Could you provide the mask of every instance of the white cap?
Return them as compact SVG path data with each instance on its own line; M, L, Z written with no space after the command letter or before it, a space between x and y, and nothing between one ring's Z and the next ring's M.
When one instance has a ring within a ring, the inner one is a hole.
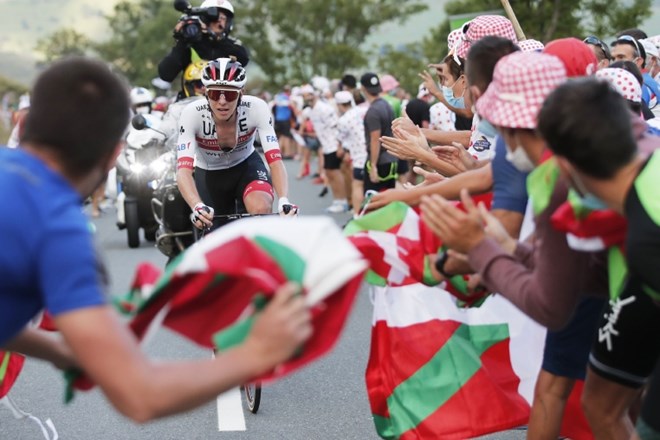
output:
M353 99L353 95L348 91L340 91L336 93L335 93L334 97L337 104L353 104L354 100Z
M419 85L418 90L417 98L420 99L421 99L429 95L430 95L430 93L423 83Z
M643 46L645 51L646 51L647 56L649 55L653 56L657 58L660 58L660 51L659 51L657 46L651 41L647 39L640 39L639 42Z
M311 79L311 85L317 90L321 92L325 92L325 91L330 89L330 82L327 78L319 76L316 76Z
M299 92L301 95L306 94L316 94L316 90L310 84L306 84L302 86L301 85Z

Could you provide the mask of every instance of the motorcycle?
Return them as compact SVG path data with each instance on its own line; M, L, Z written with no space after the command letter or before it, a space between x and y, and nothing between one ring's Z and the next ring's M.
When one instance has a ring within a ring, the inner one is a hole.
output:
M155 234L156 246L170 261L194 242L193 227L189 218L191 211L178 188L176 178L176 162L175 147L178 130L178 119L183 109L191 102L200 99L200 97L191 97L172 104L163 118L162 130L168 137L166 144L169 152L167 168L154 191L151 201L152 215L158 226Z
M131 122L131 128L126 139L126 145L117 160L117 182L118 186L117 207L117 226L127 231L128 246L133 249L140 245L140 229L144 229L144 236L147 241L155 241L158 224L154 218L151 208L151 200L156 189L169 167L169 162L174 160L172 151L167 148L168 135L159 130L160 119L154 115L146 114L139 114L134 116Z

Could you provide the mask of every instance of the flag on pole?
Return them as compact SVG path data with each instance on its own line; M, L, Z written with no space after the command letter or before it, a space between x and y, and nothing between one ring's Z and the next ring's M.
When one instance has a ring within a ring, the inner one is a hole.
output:
M210 234L180 255L160 277L157 269L147 266L140 268L130 294L120 301L122 308L134 315L129 325L140 340L160 324L202 346L224 350L242 342L248 334L251 322L262 307L273 295L278 287L288 281L299 282L312 315L313 334L296 356L262 377L253 379L268 381L285 376L329 351L337 341L360 286L367 265L358 251L351 245L331 219L324 217L308 217L293 219L272 216L235 221Z

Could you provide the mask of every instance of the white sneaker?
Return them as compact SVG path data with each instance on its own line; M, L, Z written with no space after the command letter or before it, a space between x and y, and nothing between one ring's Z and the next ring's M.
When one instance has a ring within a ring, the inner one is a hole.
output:
M325 212L330 213L343 213L348 211L348 204L345 202L333 202L329 207L325 209Z

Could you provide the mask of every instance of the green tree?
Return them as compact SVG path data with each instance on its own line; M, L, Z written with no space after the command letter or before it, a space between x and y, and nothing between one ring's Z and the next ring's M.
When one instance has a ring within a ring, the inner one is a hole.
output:
M69 55L84 55L91 47L91 42L87 37L71 28L62 28L48 36L38 40L35 50L43 55L45 63L49 63L61 57Z
M422 46L418 44L407 44L396 48L391 45L382 46L377 62L378 71L383 74L388 73L394 76L399 82L401 88L411 93L415 96L421 81L418 75L420 71L424 69L425 65L423 61L425 57L423 51Z
M651 0L632 0L627 2L604 0L575 0L570 2L558 0L510 0L511 4L521 25L526 37L546 42L554 39L572 36L580 38L590 34L606 37L624 29L635 27L651 14ZM422 69L430 62L436 63L442 60L448 52L447 35L451 31L448 17L432 30L428 36L418 43L408 44L396 52L386 51L382 52L378 60L379 67L398 78L401 83L409 87L410 69ZM451 0L445 6L446 16L497 10L502 10L501 0Z
M251 51L251 57L265 72L269 84L278 86L291 81L306 82L313 76L340 77L347 69L365 66L369 56L361 47L370 32L379 25L391 21L402 21L412 14L423 10L427 7L417 0L308 0L303 2L296 0L245 0L236 5L237 34Z
M112 14L106 17L111 31L110 39L102 43L95 45L95 49L102 58L110 62L130 80L132 84L145 86L150 84L151 79L157 77L157 66L159 62L168 52L174 42L172 38L172 30L180 15L173 7L171 0L142 0L135 2L128 0L123 0L115 6Z
M651 14L651 0L612 1L608 0L577 0L571 1L551 0L509 0L527 38L532 38L545 42L555 39L572 36L581 37L587 34L593 34L605 37L625 28L635 27ZM502 9L502 4L500 0L451 0L444 6L448 16L456 14L487 11Z

